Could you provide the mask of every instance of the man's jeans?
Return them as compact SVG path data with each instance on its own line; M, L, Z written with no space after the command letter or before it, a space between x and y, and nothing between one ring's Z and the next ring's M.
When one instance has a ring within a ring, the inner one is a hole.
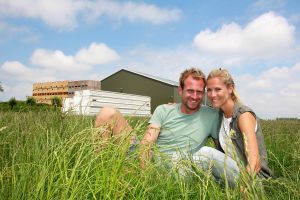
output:
M212 174L216 179L216 180L222 182L220 183L225 183L227 182L230 187L234 187L236 181L239 177L240 171L237 162L233 159L227 155L226 155L222 152L217 150L217 149L210 147L205 146L191 156L194 163L198 166L204 170L208 170L210 169L212 170ZM179 154L174 154L172 157L173 164L180 164L180 160L182 160L183 156ZM176 166L180 168L182 167L180 166Z

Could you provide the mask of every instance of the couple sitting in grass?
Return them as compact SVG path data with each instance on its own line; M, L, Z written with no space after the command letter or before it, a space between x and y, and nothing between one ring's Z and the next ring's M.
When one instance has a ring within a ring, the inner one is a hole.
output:
M166 156L159 156L161 162L167 158L170 164L179 169L180 173L184 172L186 168L181 161L190 159L194 165L204 170L211 170L213 176L218 180L226 183L231 186L234 186L241 173L245 171L250 174L260 177L271 177L272 172L268 167L266 150L263 137L258 119L253 111L249 108L241 104L235 91L234 81L226 69L218 69L211 72L206 80L204 73L200 70L195 68L190 68L182 72L179 80L180 84L178 91L181 97L181 103L174 105L161 105L157 107L149 122L149 126L145 133L143 138L139 144L141 151L140 155L141 167L146 168L152 158L151 145L156 144L161 154ZM96 118L95 126L98 127L102 126L108 128L102 134L102 139L107 139L113 135L117 136L130 133L132 129L119 111L113 108L103 108ZM207 88L207 95L211 102L213 108L201 105L202 100L205 94L205 85ZM214 141L216 148L205 146L206 142L210 136ZM130 140L131 148L137 145L137 140L134 137Z

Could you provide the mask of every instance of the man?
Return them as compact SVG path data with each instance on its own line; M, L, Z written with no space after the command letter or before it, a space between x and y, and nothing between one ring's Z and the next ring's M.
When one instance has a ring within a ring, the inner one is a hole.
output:
M156 108L149 122L149 126L141 142L141 167L145 168L148 162L151 158L151 146L156 143L160 152L172 158L177 159L179 154L191 155L199 150L203 146L204 146L208 137L212 137L216 144L219 130L219 116L218 111L206 106L200 106L205 93L205 87L206 81L204 73L198 69L194 68L190 68L181 73L180 80L180 85L178 89L179 94L181 97L181 103L174 105L161 105ZM123 117L120 112L112 108L104 108L97 116L95 126L109 125L113 135L119 135L126 132L130 132L132 129ZM111 132L107 131L103 134L103 138L107 138L111 137Z

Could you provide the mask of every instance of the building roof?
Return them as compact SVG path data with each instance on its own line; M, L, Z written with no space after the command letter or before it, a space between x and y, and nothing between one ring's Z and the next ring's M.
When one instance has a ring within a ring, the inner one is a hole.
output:
M163 78L156 76L151 75L139 72L131 70L123 69L122 69L118 71L101 80L102 81L117 73L119 73L121 71L125 71L131 73L132 73L143 76L147 78L149 78L160 82L165 83L172 86L179 86L178 82Z

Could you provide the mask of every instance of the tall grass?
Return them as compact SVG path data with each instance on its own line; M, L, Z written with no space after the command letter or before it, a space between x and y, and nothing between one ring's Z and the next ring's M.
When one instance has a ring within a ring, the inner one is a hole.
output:
M47 112L32 112L22 113L10 112L0 113L0 199L300 199L300 160L299 156L300 132L300 120L274 121L263 121L262 125L268 150L270 165L278 178L267 180L259 180L246 176L242 178L235 189L226 188L212 180L210 174L195 168L192 173L187 176L181 176L178 172L154 163L146 170L140 170L137 151L128 152L127 138L122 138L115 142L113 138L100 152L94 151L103 141L94 141L92 136L100 130L93 127L95 117L73 116L68 116L58 112L51 111ZM134 131L140 138L147 125L147 119L141 119L129 118L129 122L134 127Z

